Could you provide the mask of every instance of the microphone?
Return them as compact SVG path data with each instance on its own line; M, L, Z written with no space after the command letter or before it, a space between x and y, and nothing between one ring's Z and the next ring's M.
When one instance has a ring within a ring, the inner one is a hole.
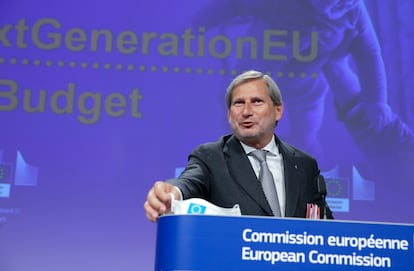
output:
M327 219L326 210L326 204L327 206L326 200L327 190L325 180L323 175L318 175L317 179L317 183L318 191L322 196L324 208L323 206L323 219Z

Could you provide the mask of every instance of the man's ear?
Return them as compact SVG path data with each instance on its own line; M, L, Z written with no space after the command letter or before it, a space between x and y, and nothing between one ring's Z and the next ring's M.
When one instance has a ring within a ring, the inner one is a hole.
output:
M281 105L276 105L275 108L276 117L276 121L279 121L281 118L283 114L284 108L283 104L279 104Z

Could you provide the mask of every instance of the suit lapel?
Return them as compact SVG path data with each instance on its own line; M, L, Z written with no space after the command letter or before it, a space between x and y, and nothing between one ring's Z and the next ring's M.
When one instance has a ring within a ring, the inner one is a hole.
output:
M276 137L276 142L278 146L283 158L284 168L284 177L286 193L286 201L285 216L290 217L294 215L300 192L300 185L299 179L297 175L298 171L298 166L295 160L295 150L291 147L281 141Z
M272 212L265 198L264 193L256 176L248 158L238 140L237 140L233 134L226 143L223 150L226 157L226 162L231 176L242 188L251 198L254 201L269 215L272 215Z

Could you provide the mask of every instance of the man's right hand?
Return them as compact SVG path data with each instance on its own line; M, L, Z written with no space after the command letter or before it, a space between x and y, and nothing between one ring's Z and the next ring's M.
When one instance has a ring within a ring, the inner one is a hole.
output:
M171 193L173 194L175 199L180 199L179 190L172 185L168 183L161 181L157 181L149 191L147 195L147 199L144 204L144 207L146 214L147 219L152 222L157 222L159 217L163 214L170 211L171 207Z

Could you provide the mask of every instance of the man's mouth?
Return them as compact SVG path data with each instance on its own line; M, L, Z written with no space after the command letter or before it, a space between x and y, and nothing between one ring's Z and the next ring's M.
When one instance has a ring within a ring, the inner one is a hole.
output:
M250 128L250 127L254 126L254 122L242 122L242 126L246 128Z

